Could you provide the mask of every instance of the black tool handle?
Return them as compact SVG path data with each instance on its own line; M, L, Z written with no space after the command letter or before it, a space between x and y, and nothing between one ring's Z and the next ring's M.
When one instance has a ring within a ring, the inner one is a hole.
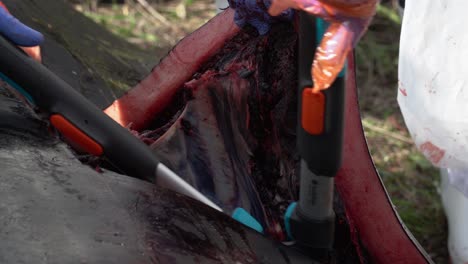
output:
M344 117L345 81L344 77L338 77L330 88L322 92L325 99L323 120L323 132L312 134L305 130L301 123L303 112L303 90L314 86L310 71L315 52L315 48L313 44L317 43L316 35L314 35L315 30L310 30L311 26L316 26L316 17L301 11L299 14L298 72L299 97L298 104L298 133L297 138L299 154L306 163L311 171L317 175L334 177L341 165L342 157L343 133Z
M223 211L219 207L160 162L156 158L146 145L117 123L65 82L41 64L31 58L4 38L0 36L0 72L29 94L38 108L48 114L52 124L73 143L90 151L95 155L103 155L112 163L128 175L155 183L161 186L186 195L198 200L219 211Z
M118 124L64 81L58 77L41 64L32 59L4 38L0 36L0 72L4 74L30 94L38 108L51 116L57 114L61 116L96 143L102 147L103 153L113 164L128 174L132 176L154 182L156 169L159 163L147 146Z

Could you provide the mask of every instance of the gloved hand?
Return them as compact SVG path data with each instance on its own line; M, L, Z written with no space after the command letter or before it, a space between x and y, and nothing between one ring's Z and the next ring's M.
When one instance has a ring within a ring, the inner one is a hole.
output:
M268 14L268 9L271 5L271 0L228 0L230 7L235 10L235 14L234 21L239 27L243 27L246 25L250 25L256 28L260 35L264 35L269 31L271 24L277 21L285 20L289 20L293 18L293 10L287 10L278 15L275 18Z
M325 33L321 43L317 49L311 71L315 91L327 89L333 82L343 67L348 54L354 47L365 32L375 13L378 2L378 0L274 0L268 11L270 15L275 16L281 15L284 11L291 8L305 11L322 18L331 24Z
M30 28L22 23L17 19L11 15L5 6L0 0L0 34L22 48L22 49L32 57L40 61L40 50L39 45L43 42L44 38L42 34Z

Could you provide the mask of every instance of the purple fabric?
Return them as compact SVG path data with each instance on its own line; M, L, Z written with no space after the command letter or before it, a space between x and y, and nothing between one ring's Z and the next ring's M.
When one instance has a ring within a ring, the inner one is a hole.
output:
M247 25L253 26L262 35L268 33L271 24L279 21L290 20L293 18L294 12L293 10L287 10L283 12L280 16L273 17L268 14L268 9L271 4L271 0L229 0L230 7L235 10L235 15L234 20L236 24L240 27L244 27Z

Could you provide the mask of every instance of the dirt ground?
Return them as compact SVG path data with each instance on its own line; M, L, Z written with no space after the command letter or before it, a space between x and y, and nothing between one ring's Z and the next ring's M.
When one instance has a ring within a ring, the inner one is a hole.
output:
M439 184L438 172L415 148L407 131L396 100L397 91L398 39L400 27L400 20L397 14L388 3L379 7L378 14L364 37L356 49L357 63L357 76L361 108L366 135L375 164L396 207L402 219L436 263L448 263L446 240L446 223L438 192ZM163 0L149 1L149 6L142 4L147 1L125 0L125 4L93 4L94 0L71 1L76 8L98 23L103 25L116 34L142 47L150 52L155 49L169 49L186 35L196 29L215 15L214 0Z

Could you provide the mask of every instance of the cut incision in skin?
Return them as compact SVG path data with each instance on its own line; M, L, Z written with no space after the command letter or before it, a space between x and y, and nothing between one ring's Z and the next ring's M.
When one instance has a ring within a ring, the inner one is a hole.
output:
M239 207L246 209L263 225L267 233L281 240L284 239L280 215L291 201L295 200L296 188L295 172L297 160L294 158L295 148L296 100L295 66L295 48L296 38L293 27L289 23L275 26L268 36L259 36L252 30L243 31L225 45L222 50L200 69L191 80L185 83L173 100L171 108L159 113L152 124L138 135L151 146L155 154L164 163L218 204L228 213Z
M206 32L214 33L216 24L209 22L205 27L182 40L155 69L152 74L125 97L114 104L115 108L107 109L118 109L126 115L122 120L131 120L139 124L139 130L132 132L150 147L155 155L167 166L221 207L229 215L238 207L245 209L262 225L265 236L280 241L286 241L283 216L289 204L298 199L298 185L297 172L299 160L296 149L297 95L297 84L296 53L297 35L292 22L275 23L267 35L259 35L255 29L248 27L238 32L230 39L219 38L221 49L210 55L209 59L201 62L197 56L204 47L191 47L187 50L187 43L198 43L198 38L204 38ZM355 263L359 257L351 240L348 222L340 198L335 198L335 209L337 217L335 256L342 263ZM182 72L194 65L179 58L180 47L186 47L182 52L186 54L196 51L190 61L197 62L197 69L190 79L175 88L174 84L180 75L173 70L177 64ZM139 114L129 110L140 106ZM132 128L132 123L122 123ZM168 79L173 81L164 83Z

